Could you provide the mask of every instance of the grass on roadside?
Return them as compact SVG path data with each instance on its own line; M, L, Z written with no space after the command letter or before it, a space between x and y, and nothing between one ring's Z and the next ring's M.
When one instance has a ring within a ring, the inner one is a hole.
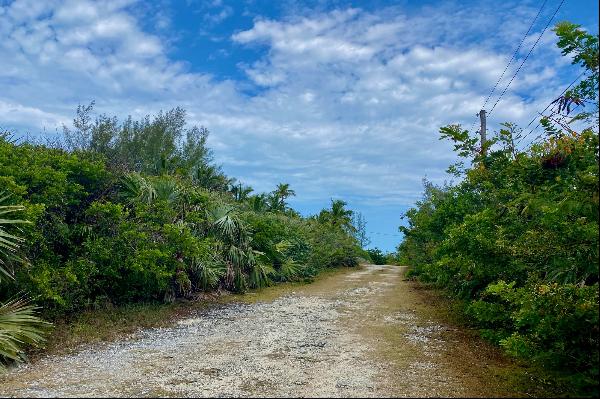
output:
M168 326L175 320L208 303L204 301L195 301L193 302L178 302L171 304L152 303L127 305L94 310L85 311L69 318L56 321L49 335L45 348L32 350L29 357L33 360L45 355L66 354L82 345L113 341L127 336L134 333L140 329Z
M487 348L480 352L493 356L488 363L500 365L500 367L491 367L489 371L497 377L509 389L520 395L535 397L594 397L595 395L574 385L570 376L542 368L541 366L532 364L524 359L517 359L505 354L502 349L482 337L477 330L473 328L464 312L465 302L455 298L432 284L424 283L410 278L411 286L428 306L424 306L420 309L422 314L433 319L437 319L457 328L461 333L458 337L463 341L472 343L479 342ZM460 364L462 360L459 356L456 360L456 364Z
M280 283L266 288L249 290L244 294L230 295L226 292L203 294L200 298L191 301L181 300L171 304L159 303L150 303L132 304L84 311L67 318L55 321L47 340L45 347L30 350L28 358L35 360L46 355L59 355L69 353L84 345L88 345L103 342L109 342L124 338L142 329L171 326L176 320L186 317L195 311L201 310L222 303L233 301L247 302L266 301L272 301L293 287L301 287L318 279L344 272L347 268L322 270L314 279L295 282Z

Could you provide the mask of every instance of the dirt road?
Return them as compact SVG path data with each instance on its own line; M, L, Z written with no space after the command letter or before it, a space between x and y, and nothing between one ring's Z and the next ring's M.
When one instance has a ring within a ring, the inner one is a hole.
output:
M84 348L69 356L50 356L10 371L0 379L0 396L290 396L294 397L337 396L347 397L396 396L514 396L520 394L507 388L503 370L508 365L494 350L479 340L466 339L465 333L441 322L428 299L403 278L404 267L370 265L329 275L309 285L272 288L226 301L178 322L171 327L146 330L120 341Z

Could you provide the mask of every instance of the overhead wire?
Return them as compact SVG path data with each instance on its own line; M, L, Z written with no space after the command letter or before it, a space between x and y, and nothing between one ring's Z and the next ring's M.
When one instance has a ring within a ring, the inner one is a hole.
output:
M536 40L518 68L515 72L511 78L509 82L500 95L492 107L488 114L490 116L514 80L533 51L539 42L545 32L558 12L566 0L561 0L561 1L546 25Z
M366 232L369 234L383 235L388 236L401 237L404 235L396 234L385 233L377 232Z
M580 78L584 76L585 71L579 75L561 92L557 98L559 98L565 94L569 88L571 88ZM527 137L532 133L540 126L541 122L537 122L539 123L525 135L520 138L515 144L516 145L520 144ZM537 113L543 117L544 112L552 105L555 100L553 100L540 112ZM539 116L535 116L528 124L523 130L527 129Z
M512 63L530 32L545 6L548 0L544 0L541 6L526 32L508 62L503 71L488 95L480 109L484 109L490 99L504 76L506 72ZM477 119L471 126L471 131L477 122Z
M528 29L518 46L515 50L506 66L486 99L481 109L485 109L486 105L492 96L495 90L504 76L506 72L516 57L519 51L534 25L545 6L548 0L544 0L538 12L531 23Z

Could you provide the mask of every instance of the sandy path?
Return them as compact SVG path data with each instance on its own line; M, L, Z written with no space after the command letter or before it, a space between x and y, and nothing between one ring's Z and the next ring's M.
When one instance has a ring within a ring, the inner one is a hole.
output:
M395 396L494 396L515 395L500 388L502 384L492 372L502 365L494 365L495 355L488 355L489 348L464 344L457 331L432 318L427 310L432 307L403 278L404 268L391 266L366 266L325 277L310 285L291 287L277 287L241 297L200 312L194 317L181 320L173 327L144 330L125 340L90 347L68 356L48 356L32 365L21 366L0 377L0 396L289 396L293 397L338 396L348 397Z

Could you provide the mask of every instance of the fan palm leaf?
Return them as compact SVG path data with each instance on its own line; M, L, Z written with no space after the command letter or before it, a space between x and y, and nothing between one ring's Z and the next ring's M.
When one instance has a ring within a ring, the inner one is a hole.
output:
M16 299L4 304L0 305L0 358L11 361L25 361L26 357L22 349L23 345L31 345L38 346L44 342L43 329L51 324L39 319L36 315L36 307L30 304L26 300L20 299Z
M26 360L23 349L24 345L40 345L43 341L43 327L50 324L36 316L36 308L22 299L16 299L0 305L0 370L5 362ZM0 200L0 282L4 275L12 279L12 274L7 270L6 266L9 261L19 259L16 252L23 239L7 232L6 226L19 224L30 223L23 220L10 218L11 214L23 210L24 206L8 205L3 205L9 196L3 196Z
M175 203L179 200L181 192L177 183L178 182L171 178L162 178L157 180L152 183L152 187L155 193L155 198L158 200L165 201L171 204Z
M226 271L226 267L222 262L216 261L200 261L195 259L192 264L192 270L196 275L198 279L198 284L203 290L207 290L213 288L217 286L221 278L225 275Z
M270 276L275 273L274 269L271 265L261 262L254 262L251 266L249 277L249 283L252 288L262 288L267 286L271 284Z
M214 231L220 236L230 241L234 241L239 236L243 229L240 221L235 212L233 207L229 205L221 205L208 212L209 220L212 220L212 226Z
M28 221L16 219L10 217L12 213L23 211L25 207L17 205L3 205L10 196L6 195L0 198L0 282L4 276L12 280L12 275L8 269L8 264L10 260L15 261L20 259L16 254L16 252L23 240L23 239L10 233L7 229L7 226L30 223Z
M301 266L290 259L288 259L282 263L278 271L279 274L282 280L287 281L292 281L296 279L300 273L301 269Z
M121 195L127 199L131 203L137 201L148 204L152 203L157 198L157 194L155 189L150 182L138 173L131 173L121 178Z

